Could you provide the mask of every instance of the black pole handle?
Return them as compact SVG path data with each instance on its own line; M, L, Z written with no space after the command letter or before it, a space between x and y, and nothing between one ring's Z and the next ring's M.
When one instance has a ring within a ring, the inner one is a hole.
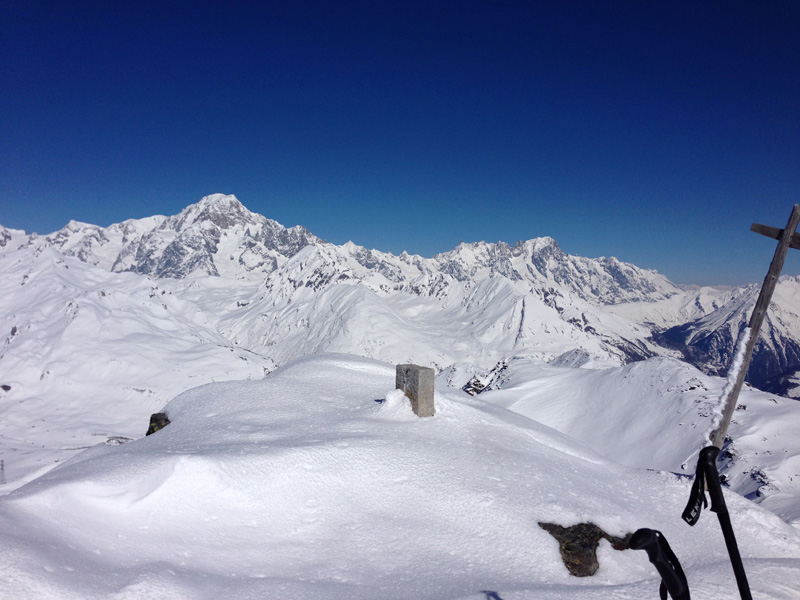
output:
M643 528L632 534L629 544L630 549L642 549L646 551L650 561L655 567L662 579L660 593L662 600L666 600L668 591L673 600L690 600L689 589L687 580L679 562L664 536L659 531Z

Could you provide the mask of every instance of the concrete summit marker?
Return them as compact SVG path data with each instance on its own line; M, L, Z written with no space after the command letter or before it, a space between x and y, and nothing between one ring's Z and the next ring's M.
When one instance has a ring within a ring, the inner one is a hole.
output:
M396 365L396 389L402 390L411 402L413 412L420 417L433 417L435 412L434 403L434 369L411 364Z

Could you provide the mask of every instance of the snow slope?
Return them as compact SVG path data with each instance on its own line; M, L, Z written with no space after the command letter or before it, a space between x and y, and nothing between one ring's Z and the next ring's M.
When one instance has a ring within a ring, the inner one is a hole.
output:
M459 388L475 375L516 357L574 369L564 371L551 395L573 399L560 418L575 420L564 432L592 443L591 432L598 429L593 413L582 414L578 397L583 393L607 415L622 401L619 372L631 372L623 381L649 381L649 387L624 402L642 413L661 410L667 380L670 390L688 386L701 375L669 361L621 367L630 361L656 355L681 356L710 327L732 332L748 312L750 289L682 291L659 275L612 259L587 259L564 254L550 237L514 244L465 244L433 258L383 253L350 243L340 246L325 243L301 228L288 228L248 211L233 196L211 195L173 216L134 220L104 228L74 222L48 237L0 228L0 330L6 333L0 351L0 454L5 493L101 439L136 438L146 427L148 416L177 394L206 382L260 377L295 358L321 352L347 352L394 363L417 362L445 371L448 384ZM774 447L770 417L774 411L736 414L753 441L748 447L738 439L729 450L738 471L729 473L734 489L765 502L783 495L781 515L793 522L797 447ZM670 418L686 418L671 446L657 444L659 455L639 445L659 433L657 420L638 432L641 439L628 441L628 453L653 461L645 466L678 470L697 450L696 429L705 416L679 398ZM770 356L783 357L788 368L797 324L797 278L782 278L771 309ZM693 335L682 351L658 344L653 333L688 318L701 319L686 330ZM794 416L782 399L763 397L779 405L790 424ZM605 456L626 462L617 449L610 453L595 445ZM588 375L582 369L622 367ZM792 371L780 390L790 395ZM543 382L539 374L526 370L531 382ZM721 354L727 351L725 335L719 334ZM697 398L698 406L710 406L709 398ZM523 378L514 384L527 391ZM716 379L703 383L713 390ZM514 407L525 413L524 401Z
M479 398L519 413L581 441L606 458L631 467L657 469L693 475L699 450L708 444L707 434L713 427L725 384L724 380L706 375L686 363L666 358L654 358L620 367L604 369L579 369L558 367L529 359L512 359L484 377L490 384ZM746 387L742 391L728 433L731 440L723 447L721 473L733 490L774 511L789 523L800 524L800 403Z
M103 228L75 222L44 238L0 227L0 331L6 331L0 355L0 561L10 567L0 585L0 598L264 597L498 598L639 597L653 595L658 583L647 560L601 546L601 571L589 581L570 578L553 552L557 543L535 525L540 518L566 525L591 518L615 535L643 526L662 529L687 565L694 597L729 597L734 584L713 515L691 530L677 519L688 496L688 479L667 472L690 474L724 382L673 358L692 351L711 325L734 332L751 298L747 289L682 291L659 275L614 260L566 256L550 237L509 244L466 244L432 259L325 243L301 228L286 228L248 211L232 196L214 195L172 217L154 217ZM730 504L758 598L796 598L800 493L800 403L752 390L743 391L721 468L730 485ZM392 363L417 362L438 368L436 419L417 421L393 392ZM791 367L797 299L792 277L779 283L768 351ZM142 438L149 415L167 405L176 422L154 436ZM689 320L687 345L672 347L664 332ZM487 391L472 399L458 390L469 381ZM322 352L346 352L385 361L326 355ZM726 351L726 337L719 335L719 357ZM418 497L431 513L420 514Z
M0 331L8 332L0 347L0 419L0 451L7 491L82 449L105 439L138 437L146 429L149 415L178 393L206 382L261 377L275 366L272 360L235 347L217 331L212 304L236 302L236 284L220 286L218 278L179 282L206 298L203 309L180 293L168 280L155 281L132 273L110 273L61 254L45 244L33 252L18 251L5 254L0 282Z
M49 599L232 598L352 599L371 598L546 600L656 597L659 579L643 551L615 551L604 541L599 548L600 569L593 578L570 577L559 558L557 542L536 525L539 520L569 525L590 520L617 536L644 526L662 531L681 560L695 600L736 597L736 586L716 519L708 512L693 529L679 519L689 492L689 481L668 473L635 469L609 462L581 444L545 426L480 399L439 387L435 418L416 419L406 401L395 393L393 366L353 356L329 355L300 359L260 380L209 384L180 395L165 407L173 423L154 435L116 446L99 443L34 481L0 498L0 597ZM751 584L756 598L790 599L800 596L800 534L773 514L733 493L726 494Z
M761 288L757 283L730 289L701 288L663 300L651 302L623 303L607 307L607 311L653 329L654 339L659 345L679 351L683 358L707 373L725 376L734 356L737 339L749 321ZM763 390L791 397L800 395L791 378L800 366L800 276L784 275L779 279L757 341L746 380Z

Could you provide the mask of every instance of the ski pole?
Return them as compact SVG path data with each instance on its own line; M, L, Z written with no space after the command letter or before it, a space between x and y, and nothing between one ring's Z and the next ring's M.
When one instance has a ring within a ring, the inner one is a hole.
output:
M677 558L661 532L654 530L643 528L633 533L629 541L629 548L645 550L651 563L655 566L662 579L659 589L661 600L667 600L667 591L674 600L690 600L688 582Z
M717 513L742 600L752 600L752 597L728 511L721 488L716 462L720 449L715 446L709 446L700 451L695 478L692 488L689 501L682 515L683 520L691 526L695 525L699 518L702 508L707 505L704 488L707 486L711 502L710 511Z

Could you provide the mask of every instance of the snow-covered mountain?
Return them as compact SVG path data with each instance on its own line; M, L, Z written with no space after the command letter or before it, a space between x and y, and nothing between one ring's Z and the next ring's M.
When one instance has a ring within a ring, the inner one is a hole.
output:
M419 360L443 367L462 360L488 366L513 353L553 360L563 353L579 349L591 360L617 365L657 355L682 357L710 374L724 374L738 334L755 302L757 285L727 290L708 288L686 291L655 272L609 258L592 259L565 254L551 237L515 243L463 243L453 250L428 258L403 253L399 256L350 244L329 245L300 226L288 228L246 209L233 195L213 194L173 216L131 220L105 228L74 222L49 236L25 236L1 229L0 243L38 253L48 247L110 272L134 272L162 280L204 275L262 284L260 289L220 316L220 332L235 343L282 363L294 357L326 349L351 352L388 360ZM763 389L790 396L799 395L795 373L800 371L799 279L790 277L780 280L747 380Z
M324 242L301 227L288 228L245 209L235 197L216 194L171 217L157 216L104 227L75 223L45 237L0 227L0 331L7 332L0 351L1 405L14 407L13 416L0 424L15 460L6 460L6 478L20 481L31 476L52 453L93 443L98 436L134 437L137 424L180 391L211 381L259 377L299 357L324 352L345 352L393 363L414 362L437 367L456 388L493 371L494 366L525 359L557 367L616 368L648 358L685 358L710 375L722 374L737 331L750 311L756 288L682 290L659 274L608 258L592 259L567 255L550 237L509 244L472 243L430 258L370 250L351 243L340 246ZM797 382L798 278L786 277L779 283L754 367L783 380L781 391L790 396ZM59 429L63 411L84 411L81 397L96 394L106 399L109 413L96 419L87 413L78 432ZM41 405L60 397L66 400L41 417ZM20 426L40 419L18 441ZM690 454L696 449L688 443L676 452Z
M657 354L661 351L648 340L650 329L622 321L601 309L606 306L625 302L660 301L681 292L663 276L609 258L591 259L566 255L550 237L515 244L467 244L429 259L405 254L396 256L350 243L340 246L325 243L301 227L286 228L244 208L234 196L216 195L207 197L173 217L154 217L101 228L73 222L59 232L43 237L31 235L23 246L36 254L47 247L112 272L131 271L161 279L203 274L227 279L263 282L263 289L246 302L249 308L226 316L227 334L256 353L285 341L298 348L297 335L290 335L295 322L315 331L312 337L302 327L298 335L314 340L313 352L323 345L391 359L404 357L375 352L389 343L381 334L409 330L417 348L424 348L432 314L443 315L449 331L478 342L466 358L475 356L493 362L509 352L535 353L552 358L563 348L582 347L598 358L616 364ZM291 316L326 304L344 294L348 311L338 312L333 322L316 318L317 312L287 321L286 307L292 303ZM445 350L432 351L421 357L443 366L456 359ZM387 329L372 326L378 312L394 321ZM295 348L282 353L276 348L275 355L283 360L300 354ZM414 298L413 314L404 308ZM366 317L351 309L359 305Z
M792 375L800 369L800 276L784 276L780 280L765 318L746 379L756 387L781 394L800 398L800 390L792 386ZM676 347L681 348L686 359L711 374L724 374L731 360L734 344L740 333L747 325L760 290L759 285L751 285L732 291L727 302L710 313L681 325L675 326L663 332L662 337L666 344L675 343Z
M157 216L139 220L131 220L105 228L74 222L42 239L32 236L31 243L51 245L62 253L114 272L131 271L160 278L182 278L197 272L231 279L258 278L277 269L303 248L311 246L354 260L362 269L359 279L364 279L364 271L379 273L394 285L410 284L423 275L446 275L457 282L474 282L493 277L525 282L538 288L552 287L598 305L617 304L623 302L660 300L680 293L679 289L659 273L640 269L612 258L589 259L565 254L552 238L540 238L515 244L463 243L453 250L428 259L403 253L400 257L348 243L341 247L327 244L300 226L285 228L276 222L249 211L232 195L213 194L171 217Z
M130 220L104 228L72 221L63 229L42 239L31 239L33 245L51 245L65 255L74 256L85 262L113 272L131 271L160 278L183 278L194 273L237 279L252 276L263 276L306 245L322 242L302 227L285 228L276 222L249 211L233 196L215 194L204 198L172 217L156 216L138 220Z
M755 300L753 288L683 290L657 273L616 261L569 256L550 237L509 244L470 243L431 258L326 243L300 227L288 228L248 211L232 196L214 195L172 217L159 216L103 227L74 223L46 237L0 227L0 434L0 553L14 571L0 586L0 597L133 597L141 593L191 596L288 594L293 597L386 597L389 588L406 597L566 598L648 594L650 565L603 551L603 583L573 584L557 560L533 578L522 576L515 552L531 538L536 548L547 548L534 519L545 518L566 525L594 518L618 535L635 526L656 526L681 545L699 598L730 595L722 542L709 563L707 517L700 541L677 519L688 491L688 477L719 408L726 338L731 343ZM730 498L746 540L745 559L763 597L795 598L797 532L800 522L800 403L746 386L730 428L720 469L731 490L755 502ZM392 394L392 363L415 362L437 367L437 418L420 424ZM792 342L797 339L798 278L785 277L777 287L760 361L780 353L794 383ZM459 575L453 579L432 572L425 587L398 574L422 564L410 550L419 539L405 483L443 508L421 528L434 540L426 557ZM177 420L162 434L142 440L150 414L165 409ZM288 552L304 557L295 570L256 557ZM367 541L376 535L397 562L388 572ZM482 523L489 546L474 546L473 523ZM232 556L251 546L259 551L220 566L217 555ZM221 498L240 516L215 521ZM145 530L155 518L168 525L156 540ZM526 565L550 560L546 551L525 553ZM211 593L196 588L197 575L216 582ZM61 546L72 548L76 561L63 562ZM85 532L112 531L116 537L100 540ZM331 528L315 526L320 509ZM352 520L348 511L355 506L368 510ZM701 345L716 327L718 343ZM196 553L213 539L216 552ZM180 505L179 514L163 512L170 503ZM332 539L343 540L333 553L326 552ZM313 467L325 464L327 474L320 479ZM98 584L97 572L108 573L108 583ZM451 547L467 549L453 559Z

